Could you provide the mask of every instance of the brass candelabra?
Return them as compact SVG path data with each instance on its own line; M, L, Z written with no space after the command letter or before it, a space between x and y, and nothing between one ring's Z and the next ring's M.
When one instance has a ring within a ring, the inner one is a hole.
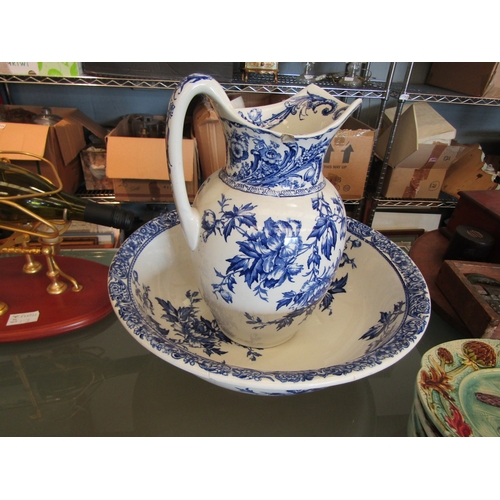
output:
M59 253L64 234L71 224L65 220L46 220L18 203L20 199L50 197L62 191L62 182L53 163L46 159L33 153L18 151L0 151L0 161L9 163L10 160L1 155L12 154L29 156L45 162L51 167L56 181L54 190L42 193L7 196L0 193L0 203L8 206L28 216L31 221L24 223L10 223L6 221L0 220L0 228L11 232L10 236L0 241L0 254L13 254L24 255L26 260L21 272L28 274L39 273L44 266L32 257L37 254L45 256L47 268L46 274L49 279L49 284L46 291L52 295L64 293L68 286L67 282L71 283L73 292L80 292L83 287L72 277L62 271L58 265L55 258ZM9 305L0 300L0 316L6 313ZM31 245L31 237L38 237L39 245L35 246Z

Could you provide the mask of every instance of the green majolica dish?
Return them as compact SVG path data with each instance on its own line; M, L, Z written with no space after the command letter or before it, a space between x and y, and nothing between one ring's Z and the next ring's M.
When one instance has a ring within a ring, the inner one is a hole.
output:
M428 351L422 358L422 364L417 379L417 392L428 419L432 422L443 436L500 436L500 340L486 339L464 339L441 344Z

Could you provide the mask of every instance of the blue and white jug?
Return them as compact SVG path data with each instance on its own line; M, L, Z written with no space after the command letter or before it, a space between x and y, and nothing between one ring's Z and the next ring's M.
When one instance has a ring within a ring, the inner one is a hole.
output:
M315 85L311 85L281 103L253 108L235 108L222 88L212 77L194 73L180 82L169 103L167 130L167 155L176 208L199 280L200 292L223 332L232 340L246 346L265 348L279 345L292 337L327 292L343 255L346 232L346 218L344 206L338 192L322 173L324 157L333 137L345 121L361 103L360 98L348 106ZM227 147L226 164L204 181L191 207L186 191L183 167L182 142L184 121L189 104L197 94L204 94L211 98L223 124Z

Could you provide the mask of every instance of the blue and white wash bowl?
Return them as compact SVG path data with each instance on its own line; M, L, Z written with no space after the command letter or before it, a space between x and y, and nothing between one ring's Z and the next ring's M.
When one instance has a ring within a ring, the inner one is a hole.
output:
M397 362L412 350L424 334L430 318L430 298L424 278L407 254L383 235L354 219L346 218L345 244L336 274L323 298L311 311L306 322L297 317L298 330L290 340L275 347L260 348L235 342L224 333L199 290L195 268L175 210L147 223L130 236L118 250L110 266L108 288L114 311L126 330L144 347L167 362L213 384L243 393L265 395L289 395L316 390L361 379L385 369Z
M291 339L328 291L342 258L346 235L346 214L341 198L335 187L323 175L323 159L333 138L342 125L361 103L361 98L348 105L338 100L317 86L311 85L282 102L272 105L250 108L235 108L220 85L210 75L194 74L181 81L170 101L167 120L167 156L176 208L191 256L200 294L216 319L221 330L236 343L257 348L276 346ZM192 99L201 94L211 98L220 117L226 140L227 162L203 183L191 206L186 193L182 153L182 141L185 116Z

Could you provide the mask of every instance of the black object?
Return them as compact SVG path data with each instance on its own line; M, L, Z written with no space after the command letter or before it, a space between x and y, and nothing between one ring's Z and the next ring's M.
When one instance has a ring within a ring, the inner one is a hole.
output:
M131 229L133 226L135 218L135 214L118 206L101 204L89 201L85 206L84 219L85 221L110 227L127 230Z
M446 251L443 257L444 260L459 260L483 262L487 260L494 245L494 239L492 235L482 229L471 226L461 225L457 226Z

